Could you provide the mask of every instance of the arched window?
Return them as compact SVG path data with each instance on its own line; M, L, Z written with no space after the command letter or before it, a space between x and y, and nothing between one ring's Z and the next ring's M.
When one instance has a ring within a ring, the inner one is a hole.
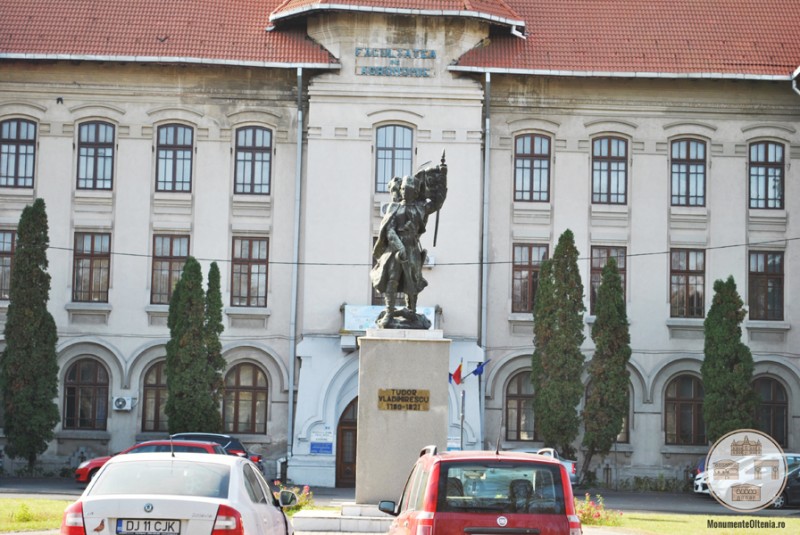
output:
M706 158L706 145L704 141L692 139L679 139L673 141L671 145L671 206L705 206Z
M78 139L78 156L77 185L78 189L110 190L112 188L113 176L115 129L114 125L102 122L89 122L80 125Z
M754 380L753 387L761 401L756 414L756 427L773 438L782 446L787 446L788 424L788 402L787 393L783 385L775 379L767 377L761 377Z
M515 141L515 156L514 201L545 202L550 201L550 167L551 147L550 138L542 135L527 134L518 136Z
M193 128L178 124L169 124L158 127L157 154L157 172L156 191L183 192L190 192L192 183L193 139Z
M83 358L72 364L67 370L65 381L64 418L63 429L105 430L107 425L109 385L109 376L105 367L97 360L90 358Z
M32 188L33 186L36 145L36 124L31 121L19 119L13 119L0 122L0 187L15 187Z
M235 366L226 374L223 404L224 430L231 433L266 434L268 387L266 375L259 367L251 363L243 363Z
M237 129L236 134L235 194L249 194L268 195L270 191L271 163L272 149L272 131L262 127L250 126Z
M531 374L529 370L525 370L514 375L509 382L506 391L506 441L536 441L534 422L533 399L533 388L531 380Z
M702 382L692 375L684 374L676 377L668 384L665 395L665 440L667 444L694 445L707 445L703 416L703 404L704 392Z
M779 143L764 141L750 144L749 171L749 207L763 209L784 209L784 145Z
M602 137L594 140L592 146L592 204L627 204L628 154L627 141L621 138L613 137Z
M395 176L411 175L413 149L412 142L413 137L411 128L399 125L387 125L377 128L376 134L376 192L388 192L388 183Z
M167 431L167 416L165 412L167 397L167 385L165 361L160 361L150 367L145 374L143 390L142 431L146 432L161 431Z

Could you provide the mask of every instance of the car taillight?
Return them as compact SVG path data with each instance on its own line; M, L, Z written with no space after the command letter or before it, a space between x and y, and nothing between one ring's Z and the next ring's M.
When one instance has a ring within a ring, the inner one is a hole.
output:
M65 509L60 530L60 535L85 535L86 533L84 527L82 507L82 503L79 501L72 504Z
M220 505L217 514L212 532L212 535L244 535L244 528L242 522L241 514L236 510L226 505Z
M245 451L239 450L232 449L228 450L229 454L237 455L238 456L242 457L246 457L246 455Z
M582 535L582 530L579 518L577 515L568 515L569 531L569 535Z
M415 535L431 535L433 526L433 513L427 512L420 512L417 516L417 525Z

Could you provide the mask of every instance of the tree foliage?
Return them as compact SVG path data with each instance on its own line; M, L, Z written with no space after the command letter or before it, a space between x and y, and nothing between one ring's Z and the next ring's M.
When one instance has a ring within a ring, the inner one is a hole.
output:
M218 372L224 364L220 351L219 334L222 330L221 317L221 298L219 294L219 273L216 269L216 287L212 289L209 296L204 293L201 267L195 258L189 257L185 263L183 273L174 290L170 302L168 321L170 339L167 344L166 376L168 396L165 409L170 433L187 432L221 432L221 426L219 402L221 383Z
M534 388L534 410L537 432L547 446L559 449L564 456L574 457L573 441L577 437L580 423L577 408L583 393L581 378L584 361L580 348L584 340L583 327L583 288L577 263L578 255L572 232L567 229L560 237L552 258L542 264L534 309L534 341L535 349L532 359L532 380Z
M628 395L629 373L627 367L631 355L629 327L621 278L614 258L610 258L603 270L595 304L595 318L591 333L595 346L594 354L589 364L590 387L587 392L583 414L584 428L583 444L586 450L583 467L584 476L589 470L592 457L596 454L606 457L622 427L623 420L628 411Z
M210 267L208 277L208 287L206 296L205 319L205 325L207 360L207 373L208 389L214 406L220 407L222 391L224 386L222 372L227 364L222 354L222 349L220 337L224 329L222 314L223 305L221 292L220 273L217 263L213 262ZM217 429L217 432L222 432L223 425L219 412L214 412L213 421L210 416L207 427Z
M746 314L733 277L731 275L726 281L720 280L715 281L713 300L704 324L705 333L704 358L701 370L704 389L703 414L706 426L707 439L713 443L729 432L739 429L752 428L754 424L754 415L758 405L758 400L752 385L754 363L750 350L742 341L741 324Z
M5 415L6 455L27 459L29 471L33 469L37 457L47 449L48 443L54 436L54 429L60 418L58 407L55 401L58 385L58 367L56 351L57 331L54 319L47 309L50 287L50 276L47 272L48 263L47 254L49 243L47 215L44 200L38 199L23 210L17 230L17 238L10 284L10 295L4 334L6 343L0 366L0 388L3 394Z

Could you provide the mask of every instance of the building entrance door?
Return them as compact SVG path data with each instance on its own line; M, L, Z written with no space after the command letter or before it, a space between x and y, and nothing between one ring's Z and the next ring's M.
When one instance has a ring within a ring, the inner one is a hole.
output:
M339 420L337 430L336 477L336 487L355 487L356 473L357 416L358 412L358 398L355 398L344 410Z

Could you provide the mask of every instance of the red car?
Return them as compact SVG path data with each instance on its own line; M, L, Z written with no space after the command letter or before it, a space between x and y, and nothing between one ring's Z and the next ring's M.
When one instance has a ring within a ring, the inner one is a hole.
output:
M227 453L222 446L214 442L195 441L185 440L153 440L136 444L114 455L134 453L163 452L184 452L217 454L226 455ZM96 473L112 456L104 456L90 459L81 463L75 471L75 480L80 483L87 483L93 478Z
M443 535L457 533L535 533L541 535L581 535L582 528L575 510L571 483L565 466L556 460L542 455L518 452L468 451L438 453L435 446L429 446L422 451L411 472L399 502L381 501L379 505L380 510L396 517L390 526L389 535Z

